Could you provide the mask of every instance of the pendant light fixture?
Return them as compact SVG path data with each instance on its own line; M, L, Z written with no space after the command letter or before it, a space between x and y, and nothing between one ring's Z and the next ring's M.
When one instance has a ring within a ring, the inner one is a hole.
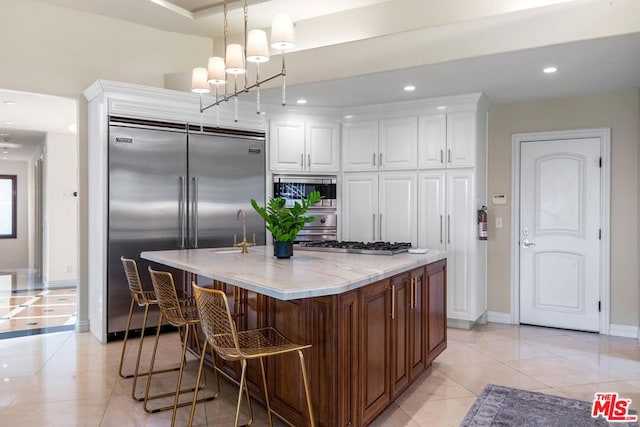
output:
M227 44L228 28L227 17L228 13L226 0L224 4L224 37L225 53L224 57L210 57L207 68L194 68L192 76L192 92L200 93L200 109L201 113L214 106L218 108L221 103L235 98L235 119L237 123L237 102L239 94L245 92L256 89L256 113L261 115L260 96L260 89L261 85L282 76L282 105L286 106L286 82L285 51L295 48L295 41L293 24L289 14L277 14L273 19L271 33L271 47L280 50L282 55L282 64L280 72L276 74L261 80L260 73L260 64L270 61L268 40L265 30L255 29L247 32L248 22L248 8L246 0L244 2L244 45L238 44ZM212 85L215 93L215 101L207 106L203 105L203 94L211 92ZM247 63L255 63L255 82L249 86ZM238 88L238 75L244 75L244 87ZM233 77L233 91L228 90L228 79Z

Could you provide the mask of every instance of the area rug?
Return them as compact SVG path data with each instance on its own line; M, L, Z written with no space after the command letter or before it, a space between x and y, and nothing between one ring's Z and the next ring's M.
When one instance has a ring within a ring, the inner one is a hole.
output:
M489 384L471 407L460 427L505 427L509 426L526 427L599 427L603 426L620 427L638 427L637 422L609 422L601 417L595 419L591 417L592 403L545 394Z

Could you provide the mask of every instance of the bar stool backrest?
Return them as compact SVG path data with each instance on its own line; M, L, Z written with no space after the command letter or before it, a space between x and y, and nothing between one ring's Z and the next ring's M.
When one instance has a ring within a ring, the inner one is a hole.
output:
M240 347L238 341L237 331L231 315L225 292L218 290L200 287L194 283L193 288L200 318L202 328L209 343L222 358L228 360L233 360L242 358Z
M147 300L143 291L139 275L137 266L136 261L132 259L126 258L122 255L121 260L123 265L131 296L135 303L141 306L147 304Z
M185 319L180 301L178 298L177 293L172 275L168 272L156 271L149 267L149 270L156 298L163 315L169 323L175 326L182 326L188 323Z

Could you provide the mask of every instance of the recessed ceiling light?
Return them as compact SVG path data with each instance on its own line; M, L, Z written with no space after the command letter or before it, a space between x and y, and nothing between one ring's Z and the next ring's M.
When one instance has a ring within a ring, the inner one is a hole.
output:
M8 101L4 101L4 104L9 105L14 105L18 104L16 102L7 100Z
M307 102L307 100L305 99L299 99L295 102L297 102L297 104L306 104Z
M73 133L76 133L77 131L77 125L75 123L71 123L73 124L68 125L68 130Z
M410 92L415 90L417 88L413 85L406 85L404 88L405 91Z
M448 107L444 106L440 105L442 106L439 106L435 107L439 110L444 110Z
M350 119L354 117L355 116L348 114L350 115L345 115L344 118L346 119Z
M8 150L4 149L6 150L3 150L3 154L8 154L9 153Z
M2 157L3 160L6 160L8 158L6 157Z
M11 121L4 121L3 123L6 125L10 125L14 123Z
M546 74L551 74L557 72L557 67L551 66L544 68L543 71Z

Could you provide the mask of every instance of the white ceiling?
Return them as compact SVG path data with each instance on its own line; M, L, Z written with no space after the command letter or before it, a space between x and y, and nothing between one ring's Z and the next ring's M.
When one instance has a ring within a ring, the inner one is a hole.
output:
M640 32L612 37L600 38L481 56L421 66L289 86L287 91L289 105L293 105L298 98L307 98L307 106L348 108L354 106L482 91L495 103L504 103L617 91L640 87ZM345 14L356 19L372 9L386 12L399 3L395 0L249 0L250 27L269 27L270 19L276 12L289 11L296 20L305 48L365 39L377 40L376 36L412 30L417 24L405 13L401 22L362 19L353 26L359 35L341 40L345 26L326 27L326 23ZM112 17L160 29L209 37L221 37L222 30L221 0L128 0L40 0L47 3ZM41 143L44 132L69 133L68 126L77 120L76 101L67 99L0 90L0 134L9 134L10 143L23 143L24 149L9 153L13 156L30 156L34 145ZM416 8L442 7L440 11L432 10L445 22L467 22L520 10L552 5L569 8L574 4L596 3L596 0L493 0L490 5L476 6L475 0L456 0L456 4L466 4L466 9L452 12L438 1L405 0ZM229 0L231 32L240 31L234 25L241 21L238 7L242 2ZM280 88L263 89L263 102L277 105L280 101ZM544 75L540 69L553 63L560 70L552 75ZM187 16L155 3L172 4L184 8ZM416 91L408 93L401 89L407 84L416 85ZM296 69L289 69L288 74L295 80ZM251 93L242 96L251 101L255 95ZM5 100L14 101L16 105L6 105Z

